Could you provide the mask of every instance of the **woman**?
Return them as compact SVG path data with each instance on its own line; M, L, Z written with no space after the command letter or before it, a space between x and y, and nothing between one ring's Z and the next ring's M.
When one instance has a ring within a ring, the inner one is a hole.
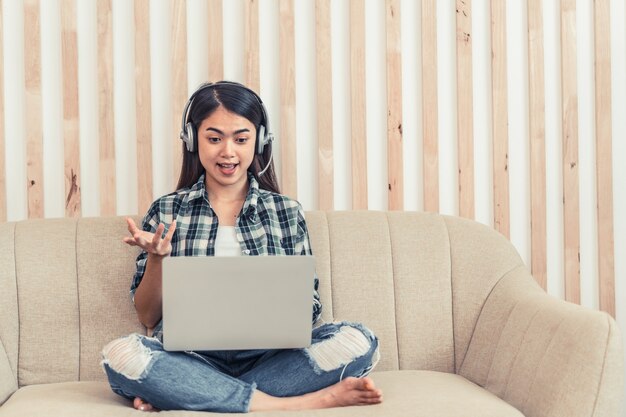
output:
M163 351L161 327L162 303L161 292L162 260L169 256L311 255L308 233L302 208L299 203L280 194L272 162L272 138L265 109L259 96L241 84L224 81L203 85L191 96L184 110L181 135L184 157L177 190L156 200L144 218L140 229L131 219L127 219L130 236L123 239L127 244L141 247L131 291L139 320L154 333L152 337L133 334L110 342L103 350L103 365L113 391L134 400L134 407L141 410L180 409L226 412L289 409L308 409L352 405L376 404L382 401L382 393L367 376L378 360L378 341L371 331L356 323L327 323L314 328L311 347L304 349L185 352ZM316 278L312 302L314 324L320 319L321 309Z

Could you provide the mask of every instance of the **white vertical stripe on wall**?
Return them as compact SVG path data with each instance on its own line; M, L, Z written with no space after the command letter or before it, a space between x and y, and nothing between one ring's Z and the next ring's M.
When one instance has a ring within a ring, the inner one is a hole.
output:
M458 188L458 157L457 134L457 111L456 100L457 96L456 67L456 4L452 1L437 2L437 40L438 78L438 111L439 147L438 151L439 161L439 204L440 212L444 214L457 215L459 211Z
M527 7L526 1L512 0L507 0L506 7L507 48L508 110L509 127L508 132L510 222L510 239L520 254L529 269L531 261L530 235L531 231L530 216L530 188L529 129L528 62L528 40Z
M580 231L580 266L581 288L581 304L594 309L599 309L598 262L598 244L596 176L595 94L594 59L594 9L592 0L577 0L577 47L579 126L579 143Z
M134 53L134 3L126 0L114 0L112 4L113 32L114 109L115 153L117 214L133 214L137 212L138 203L137 199L138 179L137 181L136 132L135 78Z
M209 81L213 82L218 80L208 80L208 70L209 48L207 47L208 37L208 27L211 23L213 18L208 16L208 3L204 0L187 0L187 40L188 60L189 64L187 68L188 83L190 88L190 92L195 90L200 84Z
M173 181L174 175L171 160L171 142L177 138L170 137L172 132L170 106L169 101L171 97L171 63L170 20L170 6L169 2L151 1L150 6L150 47L151 97L152 121L151 119L152 141L153 198L157 198L172 191L174 187Z
M560 7L559 2L549 2L543 2L544 36L545 92L546 166L547 253L547 292L559 298L564 298L564 244L563 209L562 152L561 94Z
M243 28L244 20L244 5L243 0L231 0L223 2L223 9L224 23L223 27L224 33L224 78L228 80L240 82L244 82L244 32ZM266 27L259 26L264 29Z
M317 164L318 156L317 113L316 50L315 27L316 19L315 2L309 1L294 1L294 8L295 56L296 66L295 76L296 94L296 128L297 174L297 198L306 210L311 210L318 207L318 173Z
M421 22L421 8L419 3L412 0L402 0L400 3L401 17L402 101L402 132L403 154L404 210L417 210L422 211L424 207L423 188L422 123L422 90L421 81L422 77L421 42L421 28L414 22Z
M63 87L61 59L61 23L59 1L54 0L40 2L41 18L41 39L42 43L41 54L42 72L43 152L45 156L43 167L44 183L44 216L48 218L65 217L64 202L65 187L64 180L64 145L63 122Z
M79 112L80 162L81 211L83 217L96 216L100 214L99 176L98 106L97 35L97 13L96 0L78 1L76 6L77 22L78 78Z
M472 25L473 51L472 70L474 79L473 86L473 101L474 109L473 113L474 139L474 165L475 219L483 224L493 227L494 220L493 199L493 163L492 130L491 57L491 33L490 4L489 0L472 0Z
M4 104L6 175L6 194L8 198L7 211L7 220L11 221L25 219L28 211L27 203L26 186L27 177L26 173L25 114L25 97L24 88L25 84L24 65L24 6L22 0L16 1L6 1L2 2L3 10L3 25L4 81Z
M367 170L368 210L386 210L388 206L387 141L387 105L386 72L386 15L385 2L376 0L365 0L365 46L366 116L367 156Z
M273 146L273 156L277 178L281 179L280 142L281 144L280 131L280 90L276 86L280 86L279 47L279 5L278 0L260 0L259 5L259 55L260 77L260 93L267 111L270 122L271 131L275 134L275 140ZM222 7L226 8L226 2L224 2ZM225 43L225 54L228 53Z
M349 25L349 2L331 1L332 75L332 82L333 90L332 94L333 112L333 145L334 203L336 210L351 210L352 202L351 159L350 92L350 47L349 40L350 36Z
M610 4L611 20L611 65L612 87L612 128L613 138L612 142L613 192L615 270L616 319L620 325L626 347L626 287L626 236L626 191L626 120L623 116L623 111L626 107L626 31L624 23L626 19L626 8L623 0L612 0ZM626 405L623 412L623 417L626 417ZM626 364L626 348L624 354L624 361ZM626 399L626 385L623 392Z

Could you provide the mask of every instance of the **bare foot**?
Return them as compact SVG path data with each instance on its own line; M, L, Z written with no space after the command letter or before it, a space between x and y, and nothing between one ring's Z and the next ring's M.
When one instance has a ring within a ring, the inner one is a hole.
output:
M150 404L146 402L145 402L140 398L139 397L135 397L133 404L134 408L141 411L159 411Z
M349 377L336 384L318 391L300 396L282 398L270 396L259 391L255 391L252 397L250 405L250 411L273 410L288 410L315 409L359 405L364 405L377 404L382 402L382 391L376 388L374 383L369 377L359 378Z

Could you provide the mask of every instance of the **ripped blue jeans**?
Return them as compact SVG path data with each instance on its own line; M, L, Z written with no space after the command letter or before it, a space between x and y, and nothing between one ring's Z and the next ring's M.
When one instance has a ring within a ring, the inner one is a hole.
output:
M280 397L296 396L316 391L336 383L348 376L361 377L367 375L378 362L378 341L371 331L360 324L345 322L323 324L313 330L311 347L302 349L223 351L181 352L166 352L159 339L136 334L114 340L104 347L102 363L112 389L115 393L130 399L138 397L162 410L182 409L221 412L248 412L252 395L255 389L270 395Z

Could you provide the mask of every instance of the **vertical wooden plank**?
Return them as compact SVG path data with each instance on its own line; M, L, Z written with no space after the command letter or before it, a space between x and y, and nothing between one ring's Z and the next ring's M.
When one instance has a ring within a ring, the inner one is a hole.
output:
M456 42L457 64L457 102L458 122L457 126L459 177L459 216L474 219L474 197L473 134L473 82L472 59L472 42L471 7L471 0L456 0Z
M296 121L295 106L295 52L294 29L294 9L293 0L280 0L279 7L280 31L279 35L280 51L280 107L281 111L280 132L282 171L282 192L293 198L297 198L297 178L295 125Z
M63 95L63 110L64 152L65 202L65 217L81 217L80 171L79 110L78 85L78 65L76 20L77 20L75 0L64 0L61 4L62 38Z
M531 195L531 270L534 277L543 289L547 289L547 253L546 176L545 121L544 53L543 44L543 28L542 5L540 0L528 0L528 32L529 76L529 116Z
M211 82L215 82L223 79L224 64L223 51L223 17L222 0L209 0L208 5L208 22L211 22L208 26L208 32L209 68L208 80Z
M172 155L173 169L173 181L174 187L177 184L182 165L183 146L179 137L181 129L181 123L182 113L188 98L187 56L186 35L186 0L172 0L170 4L171 6L171 38L172 46L171 50L172 56L171 78L172 98L172 141L173 151Z
M600 303L600 309L615 317L615 281L614 258L613 214L612 143L611 73L610 34L610 5L609 0L595 0L594 5L595 72L596 132L598 228L599 289Z
M578 156L578 112L576 34L576 0L561 0L561 41L562 101L563 117L562 121L563 139L563 198L565 265L565 297L568 302L580 303L580 258L579 191Z
M332 210L334 206L334 198L333 177L334 173L333 136L332 93L332 58L331 35L331 21L330 0L316 0L316 51L317 89L318 139L318 169L319 175L318 192L319 210Z
M44 213L43 198L43 144L42 121L41 72L41 48L40 25L40 6L38 0L24 0L24 7L25 82L26 102L26 115L28 115L28 123L26 123L27 173L28 218L42 218Z
M135 0L134 6L135 30L135 74L136 96L137 165L138 181L138 213L146 213L153 199L152 172L152 140L151 119L151 81L150 58L150 30L149 26L150 12L149 0Z
M352 158L351 162L352 178L352 210L367 209L368 203L367 178L367 161L366 114L365 91L366 87L365 78L365 6L363 1L355 0L350 2L350 51L351 113L351 138Z
M98 31L98 75L99 107L99 140L100 162L100 199L101 215L116 215L116 187L115 164L114 114L113 91L112 10L111 0L98 0L97 7Z
M5 222L7 219L7 201L6 190L5 141L4 112L4 63L3 56L4 48L0 48L0 222ZM0 0L0 45L3 45L3 11L2 0Z
M245 77L245 82L248 87L257 92L260 90L259 59L259 0L245 0L244 17L246 24L244 25L245 49L245 63L244 67Z
M400 210L404 209L403 196L403 157L402 134L402 80L400 6L400 0L386 0L386 23L387 45L387 102L388 106L387 117L388 175L388 206L390 210Z
M437 4L436 0L422 0L422 88L423 94L422 103L423 135L424 203L424 211L439 212L439 197L438 130L437 51L436 8Z
M510 232L508 156L508 126L507 89L507 62L506 39L506 3L502 1L491 1L492 61L492 70L493 156L494 211L494 226L499 232L508 237Z

